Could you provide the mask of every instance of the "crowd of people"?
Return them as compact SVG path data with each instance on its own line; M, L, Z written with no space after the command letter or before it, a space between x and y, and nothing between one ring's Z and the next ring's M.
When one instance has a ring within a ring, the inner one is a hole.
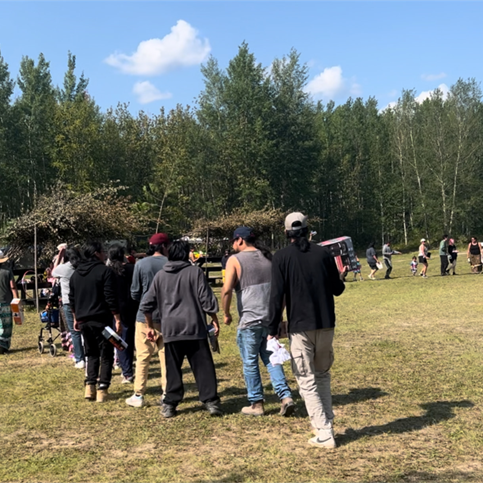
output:
M440 270L440 276L456 275L456 268L459 252L456 247L454 239L444 234L439 244ZM418 267L420 267L419 276L426 278L428 277L427 273L431 256L429 249L428 241L422 237L418 250L418 256L413 256L409 265L410 271L413 276L418 275ZM482 273L483 247L478 241L476 237L472 237L468 245L466 256L472 273ZM375 242L371 242L366 251L366 259L371 271L368 278L374 280L376 272L383 269L383 264L379 261L375 247ZM389 280L393 268L392 261L392 256L402 254L391 247L391 242L387 242L383 245L382 254L384 263L386 270L384 278ZM361 273L359 269L356 273Z
M182 363L187 358L195 378L201 403L211 416L223 416L214 361L210 348L208 326L213 327L215 337L219 336L218 302L203 271L193 261L193 253L186 240L171 241L165 233L157 233L150 238L148 256L136 261L120 245L111 246L107 254L99 241L88 242L81 248L60 246L51 275L60 279L62 310L72 337L75 367L85 371L84 399L102 403L108 399L116 350L106 334L116 332L128 345L118 352L123 384L133 384L133 394L124 402L133 407L143 407L150 361L157 352L161 369L161 415L166 418L174 417L184 394ZM292 213L285 219L285 234L291 243L274 254L260 244L251 228L243 226L236 229L231 239L233 254L227 251L223 258L224 282L221 297L224 314L223 323L232 324L231 303L234 291L237 301L238 320L237 336L249 404L240 411L248 417L264 416L264 392L260 372L259 359L267 369L275 392L280 400L280 416L291 417L296 407L281 362L272 360L267 344L281 347L277 342L280 337L289 337L293 371L309 415L314 435L308 442L316 447L335 448L330 373L333 360L333 343L335 320L334 297L343 293L344 285L334 260L325 249L308 241L307 217L300 213ZM16 296L12 272L4 270L0 275L0 291ZM6 312L10 299L0 298L0 313ZM285 309L288 321L281 320Z
M215 337L219 336L218 302L203 272L193 260L193 251L185 240L171 241L167 234L157 233L150 238L147 256L138 260L119 245L111 246L107 254L99 241L88 242L81 248L60 246L51 275L60 281L63 314L72 337L75 367L85 371L84 398L101 403L109 398L116 349L105 335L107 328L113 329L128 345L118 352L123 384L133 384L133 394L124 402L134 408L143 407L151 358L158 353L161 372L161 415L166 418L174 417L184 394L182 363L187 358L195 378L201 403L211 416L222 416L223 410L219 396L216 370L209 342L207 318L211 320ZM231 240L233 255L227 250L223 257L223 284L221 299L224 325L232 324L232 298L235 293L238 313L237 342L241 357L248 402L240 411L246 416L263 416L265 412L260 360L268 371L274 391L280 400L280 415L286 417L295 413L293 393L287 381L282 364L271 362L270 340L289 337L292 370L309 415L314 434L308 443L318 447L332 448L336 446L334 436L330 370L334 360L333 345L335 318L334 297L343 293L345 273L340 274L334 259L326 249L309 241L306 217L301 213L292 213L285 218L285 235L291 243L274 254L260 243L251 227L241 226L234 231ZM1 265L8 259L0 251L0 350L8 352L11 335L11 314L8 303L17 295L13 275ZM455 274L458 251L452 239L444 235L439 246L441 275ZM410 266L411 273L427 277L428 261L431 257L426 239L421 239L418 257L413 257ZM468 246L467 256L474 273L481 273L482 248L474 236ZM374 279L377 271L383 268L372 242L365 253L371 271L369 278ZM383 246L382 255L386 270L385 279L391 278L393 255L401 255L388 242ZM282 321L286 310L287 321Z

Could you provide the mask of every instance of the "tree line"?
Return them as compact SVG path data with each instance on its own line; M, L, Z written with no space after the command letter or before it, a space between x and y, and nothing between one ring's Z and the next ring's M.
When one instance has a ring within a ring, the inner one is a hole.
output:
M188 233L198 219L215 220L241 210L247 213L259 210L303 211L317 221L312 225L321 240L348 234L358 246L386 239L400 245L414 245L419 238L437 239L444 231L460 238L483 232L483 189L483 109L481 88L475 79L458 80L445 95L437 89L428 99L418 103L415 90L404 90L396 104L381 111L376 99L349 98L344 104L315 102L307 92L308 70L295 50L267 67L259 63L245 42L225 69L212 57L201 68L205 86L194 107L179 105L168 113L162 108L157 115L132 114L125 103L103 112L88 93L88 78L76 74L76 57L69 52L63 86L54 87L48 62L41 53L36 61L24 56L15 81L0 54L0 227L33 209L39 196L49 193L54 197L57 180L81 195L114 181L126 187L125 193L130 197L133 212L150 219L151 228L176 233ZM15 82L21 93L13 99Z

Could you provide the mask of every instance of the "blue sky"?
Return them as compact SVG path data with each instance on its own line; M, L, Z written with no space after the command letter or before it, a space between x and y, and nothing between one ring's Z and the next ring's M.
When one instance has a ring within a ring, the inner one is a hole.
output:
M342 103L349 97L376 97L381 108L396 100L402 89L414 88L421 98L439 85L444 90L461 77L483 80L481 56L483 41L483 2L277 2L273 1L261 2L70 2L0 2L0 52L9 65L11 75L16 78L22 55L37 59L41 51L50 63L54 84L62 84L69 49L77 58L78 73L83 71L90 81L88 90L103 110L121 103L129 103L132 113L141 110L155 114L162 105L168 110L179 104L193 104L203 87L200 65L212 54L224 68L236 54L240 44L245 40L259 62L266 66L295 48L310 67L308 90L314 98Z

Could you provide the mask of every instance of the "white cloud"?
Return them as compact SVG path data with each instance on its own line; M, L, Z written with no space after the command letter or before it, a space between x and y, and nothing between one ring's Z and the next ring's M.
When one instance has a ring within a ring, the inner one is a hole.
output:
M351 96L355 96L356 97L361 95L362 93L362 86L359 84L355 82L352 82L349 92L350 92Z
M348 94L357 96L361 94L361 86L352 80L349 80L343 77L340 65L326 68L309 82L304 90L313 96L318 97L333 98L344 94Z
M147 104L159 100L168 99L172 97L172 94L168 92L163 93L156 88L153 84L148 81L141 82L137 82L133 88L133 93L137 95L138 101L142 104Z
M389 109L395 108L397 106L398 102L397 101L394 101L390 102L383 108L379 110L379 113L383 113L385 111Z
M442 72L438 74L425 74L421 75L421 77L423 80L430 81L438 80L446 77L447 76L446 73Z
M420 103L424 102L424 100L431 98L434 92L434 90L429 90L431 91L424 91L419 94L415 99L416 102ZM443 96L443 100L447 98L449 93L449 88L445 83L438 85L438 89L442 92Z
M180 20L171 28L171 32L161 39L157 38L143 41L139 44L137 50L131 55L116 52L105 59L107 64L118 69L125 74L155 76L180 68L199 64L206 60L211 50L209 40L198 37L198 31L184 20Z

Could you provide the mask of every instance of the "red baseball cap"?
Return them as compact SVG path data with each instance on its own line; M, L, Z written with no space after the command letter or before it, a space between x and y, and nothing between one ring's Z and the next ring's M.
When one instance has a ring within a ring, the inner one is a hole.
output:
M169 238L167 234L163 233L157 233L153 235L152 235L149 241L150 245L156 245L165 244L169 243Z

